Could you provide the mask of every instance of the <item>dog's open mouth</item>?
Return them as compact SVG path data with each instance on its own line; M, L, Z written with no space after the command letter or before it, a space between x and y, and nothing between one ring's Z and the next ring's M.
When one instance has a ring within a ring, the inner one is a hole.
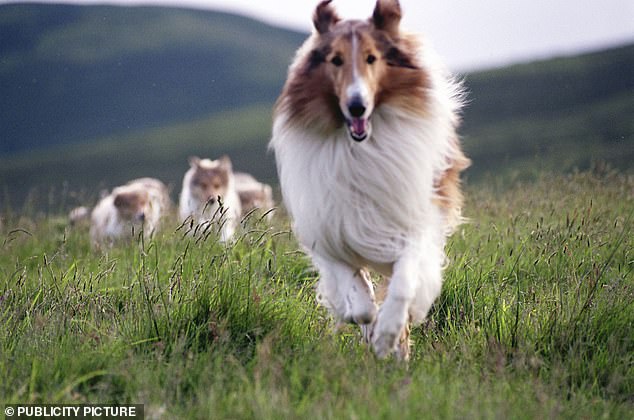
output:
M370 128L370 121L366 118L355 118L348 119L347 122L349 133L352 139L358 142L365 140L369 136Z

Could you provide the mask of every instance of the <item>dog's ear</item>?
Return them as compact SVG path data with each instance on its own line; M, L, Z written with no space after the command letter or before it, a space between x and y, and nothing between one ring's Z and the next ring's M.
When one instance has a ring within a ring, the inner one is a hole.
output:
M194 168L199 166L200 160L200 158L196 156L190 156L188 160L190 165L190 167Z
M232 171L232 164L231 160L228 155L224 155L220 157L218 161L219 161L220 167L228 171Z
M398 0L377 0L377 2L371 19L374 25L377 29L385 31L391 35L394 36L398 35L400 22L402 15L400 4Z
M334 9L330 4L332 0L324 0L319 3L315 10L313 17L313 21L315 28L319 34L324 34L330 31L330 30L340 19L336 13Z
M129 204L129 198L126 194L120 193L115 196L114 201L114 205L116 208L120 208Z

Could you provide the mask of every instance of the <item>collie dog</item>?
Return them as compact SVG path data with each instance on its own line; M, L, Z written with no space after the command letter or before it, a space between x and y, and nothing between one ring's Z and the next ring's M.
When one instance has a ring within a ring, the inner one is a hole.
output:
M168 189L161 181L151 178L141 178L129 182L125 185L114 188L110 194L104 196L93 210L91 214L90 234L93 246L111 245L117 240L131 237L142 231L145 238L149 238L158 228L161 220L171 206Z
M240 199L243 217L251 213L255 208L265 212L267 220L271 220L275 203L274 202L271 186L260 182L250 174L239 172L234 173L236 189Z
M378 0L369 20L341 20L328 0L318 4L313 17L315 30L299 50L290 68L286 83L276 105L270 147L274 150L284 202L293 221L294 232L320 273L317 289L318 299L338 320L360 324L364 338L380 358L393 354L406 360L409 355L409 325L423 321L441 290L446 238L459 223L462 200L459 175L470 163L461 150L457 132L462 95L460 85L455 82L423 40L400 29L401 9L398 0ZM376 297L368 268L389 279L383 296Z
M226 242L232 238L240 220L241 212L241 203L236 189L231 160L228 156L224 156L217 160L203 159L196 157L190 157L190 168L184 176L179 205L179 216L182 223L191 222L195 229L206 231L215 224L219 226L220 240Z

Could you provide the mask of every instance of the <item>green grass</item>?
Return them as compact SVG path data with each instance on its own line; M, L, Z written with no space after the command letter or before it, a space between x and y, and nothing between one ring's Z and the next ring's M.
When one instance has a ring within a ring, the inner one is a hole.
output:
M5 214L0 239L0 399L5 403L143 403L150 418L630 418L634 409L634 257L631 231L634 208L634 177L610 173L599 178L588 174L543 176L535 182L498 186L492 181L468 188L466 214L470 219L450 241L443 291L425 324L413 330L415 346L409 365L377 359L361 342L355 327L334 332L332 320L313 302L316 274L300 251L283 218L270 226L251 218L235 245L224 247L213 238L184 238L174 222L154 241L125 244L101 255L91 251L85 228L70 230L60 216Z

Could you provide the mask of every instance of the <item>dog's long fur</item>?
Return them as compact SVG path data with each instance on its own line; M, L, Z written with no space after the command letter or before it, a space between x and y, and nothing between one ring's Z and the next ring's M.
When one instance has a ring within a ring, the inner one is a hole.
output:
M295 233L319 270L318 299L340 320L358 323L380 357L393 353L407 359L409 348L399 344L407 335L409 321L421 322L441 290L445 240L461 220L460 211L462 204L459 175L470 163L461 150L457 132L462 92L423 39L400 30L401 9L397 0L378 0L372 17L366 21L340 20L329 1L322 1L314 12L315 31L298 51L275 109L271 147L275 153L284 202L292 218ZM371 268L391 279L379 311L366 268Z

